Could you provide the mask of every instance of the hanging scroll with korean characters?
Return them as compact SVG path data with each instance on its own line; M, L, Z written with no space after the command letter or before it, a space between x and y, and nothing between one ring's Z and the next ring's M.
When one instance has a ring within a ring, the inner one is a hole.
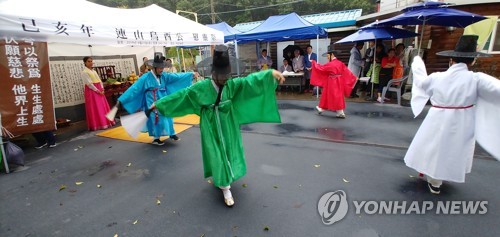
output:
M55 57L50 57L50 70L52 81L55 108L78 105L84 103L84 86L81 74L84 68L83 57L85 56L59 56ZM133 72L137 73L137 68L136 55L113 55L111 56L92 56L94 63L94 67L105 66L113 66L115 75L114 76L126 78Z
M41 131L55 130L55 118L49 68L47 44L42 42L35 42L30 39L15 39L11 37L3 37L0 42L0 94L1 98L0 103L0 110L2 117L2 125L15 135L19 135Z

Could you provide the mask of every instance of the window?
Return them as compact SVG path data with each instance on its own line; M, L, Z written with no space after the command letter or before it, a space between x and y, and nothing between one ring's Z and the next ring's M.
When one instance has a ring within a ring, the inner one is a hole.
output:
M483 50L488 52L489 53L496 53L500 54L500 20L498 20L491 33L483 49Z

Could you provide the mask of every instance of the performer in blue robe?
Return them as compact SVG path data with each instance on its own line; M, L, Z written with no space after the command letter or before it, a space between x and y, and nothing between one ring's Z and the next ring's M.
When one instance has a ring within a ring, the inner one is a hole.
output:
M161 53L155 53L154 59L147 61L147 64L153 67L153 69L143 75L129 88L118 98L119 104L125 108L128 113L134 113L141 110L145 111L156 101L166 96L191 85L195 73L166 73L163 70L166 65L165 58ZM168 136L173 140L179 140L179 139L174 130L172 118L162 116L156 109L150 115L146 124L149 135L150 136L154 137L152 144L157 145L162 145L165 143L159 139L162 136Z

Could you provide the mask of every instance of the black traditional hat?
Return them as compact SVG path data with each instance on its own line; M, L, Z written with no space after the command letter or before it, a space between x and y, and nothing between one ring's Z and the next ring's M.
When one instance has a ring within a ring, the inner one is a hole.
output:
M164 68L166 67L166 63L165 59L166 59L161 52L155 52L154 57L154 59L149 60L145 63L148 65L155 68Z
M325 57L329 54L334 53L332 54L337 55L341 53L341 51L339 50L335 50L333 45L329 45L327 49L327 52L323 53L322 56Z
M477 45L478 36L476 35L463 35L459 40L455 48L455 50L449 50L443 51L436 53L436 55L443 56L451 57L455 57L459 58L460 57L465 58L486 57L490 57L491 55L485 53L479 52L476 51Z
M224 45L216 45L214 49L214 52L212 60L212 73L220 74L221 75L230 74L231 72L231 66L229 54L228 49L228 47Z

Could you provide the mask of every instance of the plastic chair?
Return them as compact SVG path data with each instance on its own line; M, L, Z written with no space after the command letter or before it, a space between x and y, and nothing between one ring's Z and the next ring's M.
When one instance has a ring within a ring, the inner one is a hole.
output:
M404 77L397 79L393 79L388 82L387 86L384 87L382 93L382 98L385 98L385 96L388 90L389 91L396 92L397 94L398 105L401 105L401 89L404 84L405 84L404 81L408 79L408 76L404 76Z

